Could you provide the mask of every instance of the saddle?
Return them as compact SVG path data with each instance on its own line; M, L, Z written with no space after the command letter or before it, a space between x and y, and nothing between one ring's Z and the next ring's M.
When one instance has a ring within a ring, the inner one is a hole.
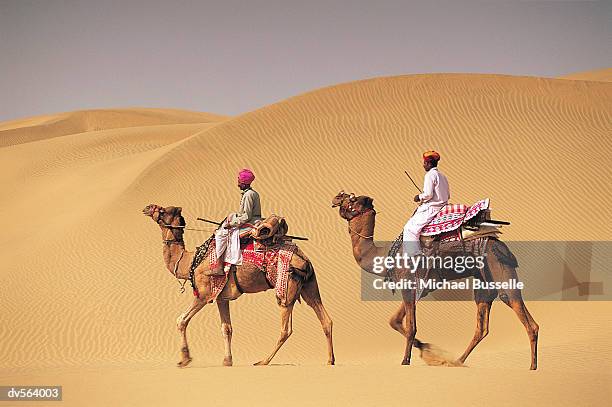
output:
M250 230L249 237L254 240L257 245L263 245L267 246L274 245L278 243L281 243L286 240L286 235L288 230L288 226L284 217L273 214L261 221Z
M487 224L487 221L491 221L491 212L488 208L488 199L476 203L471 207L460 204L452 204L445 207L440 212L423 230L427 229L427 233L420 234L420 242L423 253L428 256L438 255L442 252L452 253L455 252L461 252L466 249L465 242L470 242L479 238L490 237L498 237L498 234L502 233L497 226ZM451 222L448 222L448 214L454 215L459 214L462 216L452 216Z
M476 226L483 222L488 215L490 220L489 202L488 198L479 201L470 206L462 204L449 204L442 208L434 218L421 230L421 235L426 236L434 236L458 229L462 226Z

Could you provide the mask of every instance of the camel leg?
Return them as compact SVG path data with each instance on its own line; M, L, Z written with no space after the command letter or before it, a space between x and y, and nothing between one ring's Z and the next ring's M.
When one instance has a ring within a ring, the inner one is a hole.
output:
M399 332L402 336L406 337L407 334L404 325L403 325L406 314L406 310L403 302L398 309L391 317L389 321L389 325L395 330Z
M408 333L406 328L404 324L406 315L406 309L403 302L398 309L391 317L389 321L390 326L395 330L401 334L402 336L407 337ZM413 345L419 349L426 344L423 344L415 335Z
M332 330L333 326L333 322L329 316L326 310L321 302L312 307L318 318L322 326L325 335L327 340L328 348L328 356L327 365L335 365L335 357L333 347Z
M285 307L281 306L281 330L280 337L275 348L271 354L264 360L255 363L255 365L268 365L278 351L292 333L292 314L294 303L286 306Z
M538 341L539 325L535 321L529 312L525 304L521 301L522 305L527 316L529 320L530 329L528 332L530 340L531 352L531 365L530 370L537 370L537 345Z
M406 345L404 357L401 365L410 365L411 353L412 347L415 339L416 331L416 299L414 290L406 290L402 293L404 298L403 303L406 315Z
M459 359L460 363L464 363L468 356L479 343L483 339L488 335L488 331L490 310L492 305L492 301L477 301L477 323L475 332L473 337L470 343L467 348L463 354Z
M499 291L499 298L507 305L514 310L517 316L526 329L530 341L531 351L531 363L530 370L537 370L537 347L539 326L538 325L528 311L522 297L521 291L517 289L509 289ZM504 264L494 255L487 257L487 261L492 277L493 281L507 281L510 279L517 279L516 269Z
M231 322L230 314L229 301L218 300L217 304L221 321L221 329L224 340L224 355L223 366L232 366L233 363L232 359L231 346L232 334L233 332Z
M177 318L177 327L182 337L182 341L181 354L182 358L177 364L178 367L184 367L188 365L192 360L190 356L189 348L188 346L186 332L187 327L190 321L207 303L198 298L195 298L191 306L183 313Z
M537 347L539 327L528 311L519 292L518 294L518 298L515 297L511 299L504 295L500 296L503 302L515 311L516 314L525 327L530 341L531 351L531 363L530 370L537 370Z
M301 293L302 297L309 306L312 307L318 318L322 326L325 335L326 335L328 347L328 358L327 365L335 365L335 359L333 347L332 333L333 323L326 310L322 302L318 288L318 285L316 281L316 276L313 275L309 281L304 286Z

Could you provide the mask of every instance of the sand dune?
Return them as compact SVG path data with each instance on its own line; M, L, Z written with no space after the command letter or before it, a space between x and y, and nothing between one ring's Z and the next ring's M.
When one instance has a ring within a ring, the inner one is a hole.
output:
M50 129L52 118L0 124L0 176L5 194L0 196L0 216L10 220L0 238L3 262L0 286L2 384L63 383L67 404L202 404L203 400L231 405L256 403L310 405L349 404L404 405L410 400L422 404L473 404L493 397L498 404L595 404L605 399L612 363L610 352L611 302L530 302L529 308L541 327L540 371L530 373L527 335L512 311L499 302L493 306L490 334L468 360L469 369L430 368L415 356L413 367L400 367L404 340L386 325L396 303L360 301L359 271L352 258L345 223L330 206L330 199L341 189L372 196L378 213L376 234L379 240L394 238L413 209L410 201L415 192L402 171L406 169L421 179L420 153L433 147L442 153L441 167L450 178L453 201L467 203L489 196L496 217L513 221L503 234L506 240L612 240L609 187L612 170L603 164L612 155L611 124L612 83L495 75L443 74L381 78L320 89L231 119L205 114L160 113L114 120L108 116L93 124L61 124L52 131L18 132L30 127ZM247 366L270 351L278 336L278 312L272 292L245 296L232 304L235 368L221 369L222 343L215 306L207 306L191 323L189 335L195 363L187 370L171 368L178 359L179 340L173 321L190 302L191 293L179 295L177 283L163 266L159 230L139 212L147 203L181 206L189 226L202 229L185 235L189 250L212 233L210 227L194 221L197 216L221 219L238 204L235 171L247 165L258 175L254 186L262 195L263 212L287 216L291 232L311 238L300 245L314 263L325 303L335 323L336 368L325 367L325 341L318 322L309 308L299 304L294 314L294 334L274 360L279 366L256 368ZM473 336L475 310L473 303L423 302L418 311L419 336L458 356ZM232 382L240 391L223 391ZM519 274L538 272L521 266Z
M130 109L109 109L87 110L48 115L10 121L0 123L0 146L4 146L28 142L84 132L131 127L177 124L210 123L224 121L227 117L213 114L170 109L158 109L132 108Z
M612 68L605 68L600 70L588 71L581 72L565 75L558 78L565 79L581 80L590 81L595 81L612 82Z

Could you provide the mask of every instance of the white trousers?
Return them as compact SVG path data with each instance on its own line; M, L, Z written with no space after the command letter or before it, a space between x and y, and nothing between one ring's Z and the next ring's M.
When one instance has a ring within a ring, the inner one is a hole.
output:
M227 219L220 228L215 231L215 240L216 246L215 246L217 258L227 263L239 265L242 264L242 257L240 249L240 227L235 227L230 229L226 229Z
M420 205L417 210L404 226L403 233L403 239L404 253L409 256L413 256L421 251L420 241L419 240L422 229L436 216L442 207L438 206L431 206L425 203Z

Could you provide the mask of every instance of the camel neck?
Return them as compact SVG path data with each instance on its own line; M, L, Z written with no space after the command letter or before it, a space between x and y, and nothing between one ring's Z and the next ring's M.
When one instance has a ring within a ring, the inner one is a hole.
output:
M373 237L375 226L375 212L371 211L349 221L349 230L354 257L358 265L367 272L372 272L374 257L382 255L381 253L384 249L375 245Z
M168 270L174 275L176 267L176 277L182 279L189 279L189 270L190 262L186 259L190 258L190 253L185 250L184 244L176 243L169 243L171 244L164 243L163 250L164 261Z

